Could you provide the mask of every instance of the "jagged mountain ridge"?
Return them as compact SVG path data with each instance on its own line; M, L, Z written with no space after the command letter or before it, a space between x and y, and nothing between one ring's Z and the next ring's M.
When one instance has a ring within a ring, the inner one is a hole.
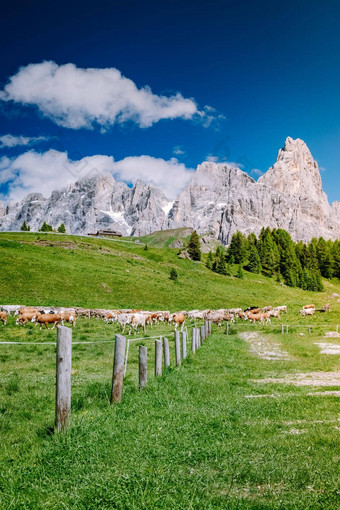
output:
M108 175L83 179L59 191L54 191L48 200L38 193L28 195L20 203L4 206L0 202L0 230L19 230L24 220L36 231L44 221L56 227L63 221L69 233L86 233L108 228L121 231L125 235L143 235L159 230L186 226L194 228L200 233L210 232L224 244L228 244L233 233L238 230L248 234L252 232L258 233L263 226L287 229L294 239L307 241L314 237L322 236L328 239L340 238L340 202L330 205L322 187L321 177L318 166L305 143L301 140L288 137L283 148L279 150L277 161L257 182L240 169L227 163L203 162L174 202L169 201L160 189L138 180L132 188Z

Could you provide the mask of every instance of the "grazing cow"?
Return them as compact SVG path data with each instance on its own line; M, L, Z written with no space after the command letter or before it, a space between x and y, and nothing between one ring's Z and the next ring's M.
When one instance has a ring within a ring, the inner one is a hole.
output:
M314 315L315 311L315 308L306 308L308 309L303 309L299 311L300 314L305 317L305 316L310 315Z
M23 307L21 308L15 312L15 315L21 315L27 313L40 313L38 309L33 307Z
M91 310L89 309L80 308L76 308L75 311L75 312L77 316L81 316L90 318L91 314Z
M266 306L262 308L261 311L261 312L266 313L264 312L269 312L273 310L273 307L271 306Z
M315 305L313 304L307 304L309 305L304 305L303 308L304 310L311 309L315 309Z
M121 313L121 314L117 316L117 321L120 325L123 333L124 332L125 332L126 325L130 324L132 319L132 315L127 313Z
M238 315L239 313L243 313L243 312L242 308L231 308L233 309L228 309L225 311L229 314Z
M69 312L63 311L59 313L59 314L61 318L61 324L64 325L64 322L68 322L72 324L72 328L76 326L76 316L75 312Z
M33 319L40 315L39 312L26 312L21 314L20 314L16 321L16 325L22 324L25 326L28 321L35 322Z
M35 323L40 324L40 331L44 323L46 325L45 326L48 330L48 324L53 324L52 330L53 329L61 322L61 315L59 314L40 314L33 317L32 322L37 322Z
M287 313L287 306L285 305L281 306L278 306L274 308L274 310L278 310L279 312L283 312Z
M261 324L265 323L269 323L271 322L269 313L267 312L265 313L255 313L257 314L251 313L248 317L250 322L254 323L258 322Z
M254 307L249 307L244 310L244 313L250 312L254 313L258 313L260 312L260 308L253 306Z
M0 311L0 321L2 321L4 326L6 325L7 321L7 312L5 311Z
M171 313L169 312L167 312L163 315L164 321L165 322L169 324L172 322L173 318Z
M193 321L197 320L198 319L203 319L204 317L204 312L203 312L199 310L193 310L188 312L187 317Z
M148 317L149 316L143 313L133 313L135 314L131 314L131 320L129 324L129 333L130 335L133 328L136 335L139 326L140 327L144 330L144 333L146 333L146 322Z
M177 331L177 327L180 325L181 326L181 330L182 332L185 324L186 317L184 313L182 312L178 312L180 313L176 313L172 314L172 321L175 325L175 331Z
M224 315L225 320L232 323L235 323L235 319L234 314L233 314L228 313Z
M280 318L280 310L274 309L268 311L269 315L272 317Z
M330 312L331 306L330 304L326 304L322 307L322 311L328 312L329 310Z
M120 311L118 314L116 311L110 311L112 312L108 312L106 318L103 320L107 323L111 322L114 323L118 320L118 316L120 315Z
M0 308L0 310L7 312L8 315L14 314L12 315L17 315L18 309L19 311L22 307L23 309L23 305L2 305Z
M218 327L221 327L221 323L226 319L226 315L224 311L218 311L210 310L206 315L206 320L210 321L213 323L217 324Z

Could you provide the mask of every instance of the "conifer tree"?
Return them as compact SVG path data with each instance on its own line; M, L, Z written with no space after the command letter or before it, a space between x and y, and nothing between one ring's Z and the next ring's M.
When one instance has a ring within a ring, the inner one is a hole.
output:
M26 221L24 221L21 227L21 231L30 231L30 226L26 224Z
M177 281L178 279L178 274L176 269L174 268L172 268L170 272L169 280L170 279L174 281Z
M248 250L248 259L247 270L253 273L257 274L261 272L262 268L261 264L260 257L257 250L255 245L254 244L250 244Z
M206 266L208 269L212 269L213 261L213 255L211 251L209 251L207 259Z
M201 254L199 237L196 231L197 230L194 230L191 235L188 245L187 250L192 260L195 260L200 261L201 259Z
M214 270L218 273L223 275L227 275L227 271L225 259L223 252L222 252L217 260L216 269Z
M57 231L60 233L66 233L66 229L64 223L60 223L62 224L58 227Z
M243 279L244 278L244 274L242 264L239 264L237 274L236 276L240 279Z
M232 236L230 244L227 251L227 255L229 260L233 257L235 263L239 264L243 262L246 258L247 254L247 240L245 236L239 231L238 231Z
M38 230L41 232L51 232L53 230L51 225L48 225L44 220L44 222L40 229Z

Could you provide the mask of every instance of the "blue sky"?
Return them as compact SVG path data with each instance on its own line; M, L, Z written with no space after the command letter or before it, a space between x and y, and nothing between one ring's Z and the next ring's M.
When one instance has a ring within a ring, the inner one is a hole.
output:
M228 1L112 2L58 2L54 5L42 1L16 2L3 8L0 24L1 52L1 90L5 89L11 77L17 76L19 67L53 61L60 70L66 64L75 64L72 73L82 69L114 68L135 84L137 91L146 86L150 87L151 107L156 107L159 97L178 98L178 115L168 119L163 110L158 121L159 105L148 127L148 112L139 110L125 120L120 117L111 122L109 111L103 122L81 117L80 124L88 122L89 126L70 127L70 114L61 121L55 105L53 112L46 113L51 106L48 98L39 103L39 81L32 84L24 77L23 86L35 86L35 105L28 106L23 99L27 90L17 89L0 102L0 137L7 134L32 138L45 137L16 147L3 146L0 150L0 193L8 193L8 182L16 181L23 194L38 186L47 194L51 186L63 184L66 178L53 163L45 172L49 158L15 159L29 151L44 154L53 148L72 179L74 162L95 155L108 156L125 163L114 167L121 178L133 180L147 171L144 167L150 164L150 172L158 172L153 160L125 159L145 155L167 161L176 158L173 168L185 177L178 177L178 186L196 165L211 156L242 164L245 171L251 172L253 168L265 171L274 163L279 149L287 136L304 139L321 168L324 187L331 201L340 199L340 100L340 4L335 1L296 0L283 2L263 1ZM93 160L105 168L111 164L107 159ZM134 173L130 165L140 165L140 172ZM59 82L60 89L67 97L68 89ZM81 102L77 96L78 114L82 116ZM172 171L172 166L163 167L163 175ZM32 166L37 165L37 174L32 177ZM196 107L197 113L188 113L186 109ZM95 90L88 101L92 101L99 92ZM20 164L26 167L21 178ZM53 68L48 68L49 77L53 75ZM67 153L66 161L59 153ZM207 105L215 110L203 109ZM123 80L123 94L126 88Z

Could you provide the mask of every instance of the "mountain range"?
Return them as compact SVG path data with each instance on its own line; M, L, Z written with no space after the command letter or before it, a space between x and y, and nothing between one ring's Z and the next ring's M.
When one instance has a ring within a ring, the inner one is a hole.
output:
M93 232L102 229L112 229L120 231L123 235L140 236L159 230L190 226L201 234L210 233L223 244L228 244L233 233L239 230L247 235L253 232L258 234L262 227L282 228L288 231L295 240L309 241L313 237L323 236L326 240L340 238L340 202L335 202L330 205L323 189L319 168L304 141L288 137L273 166L256 181L246 173L232 164L224 163L204 162L198 166L190 181L174 201L170 201L160 189L152 185L143 183L139 179L132 188L123 182L118 182L110 175L98 175L81 179L75 183L52 193L48 199L39 192L27 195L21 202L5 205L0 201L0 230L19 230L24 221L37 231L45 220L55 228L63 222L68 233L79 234Z

